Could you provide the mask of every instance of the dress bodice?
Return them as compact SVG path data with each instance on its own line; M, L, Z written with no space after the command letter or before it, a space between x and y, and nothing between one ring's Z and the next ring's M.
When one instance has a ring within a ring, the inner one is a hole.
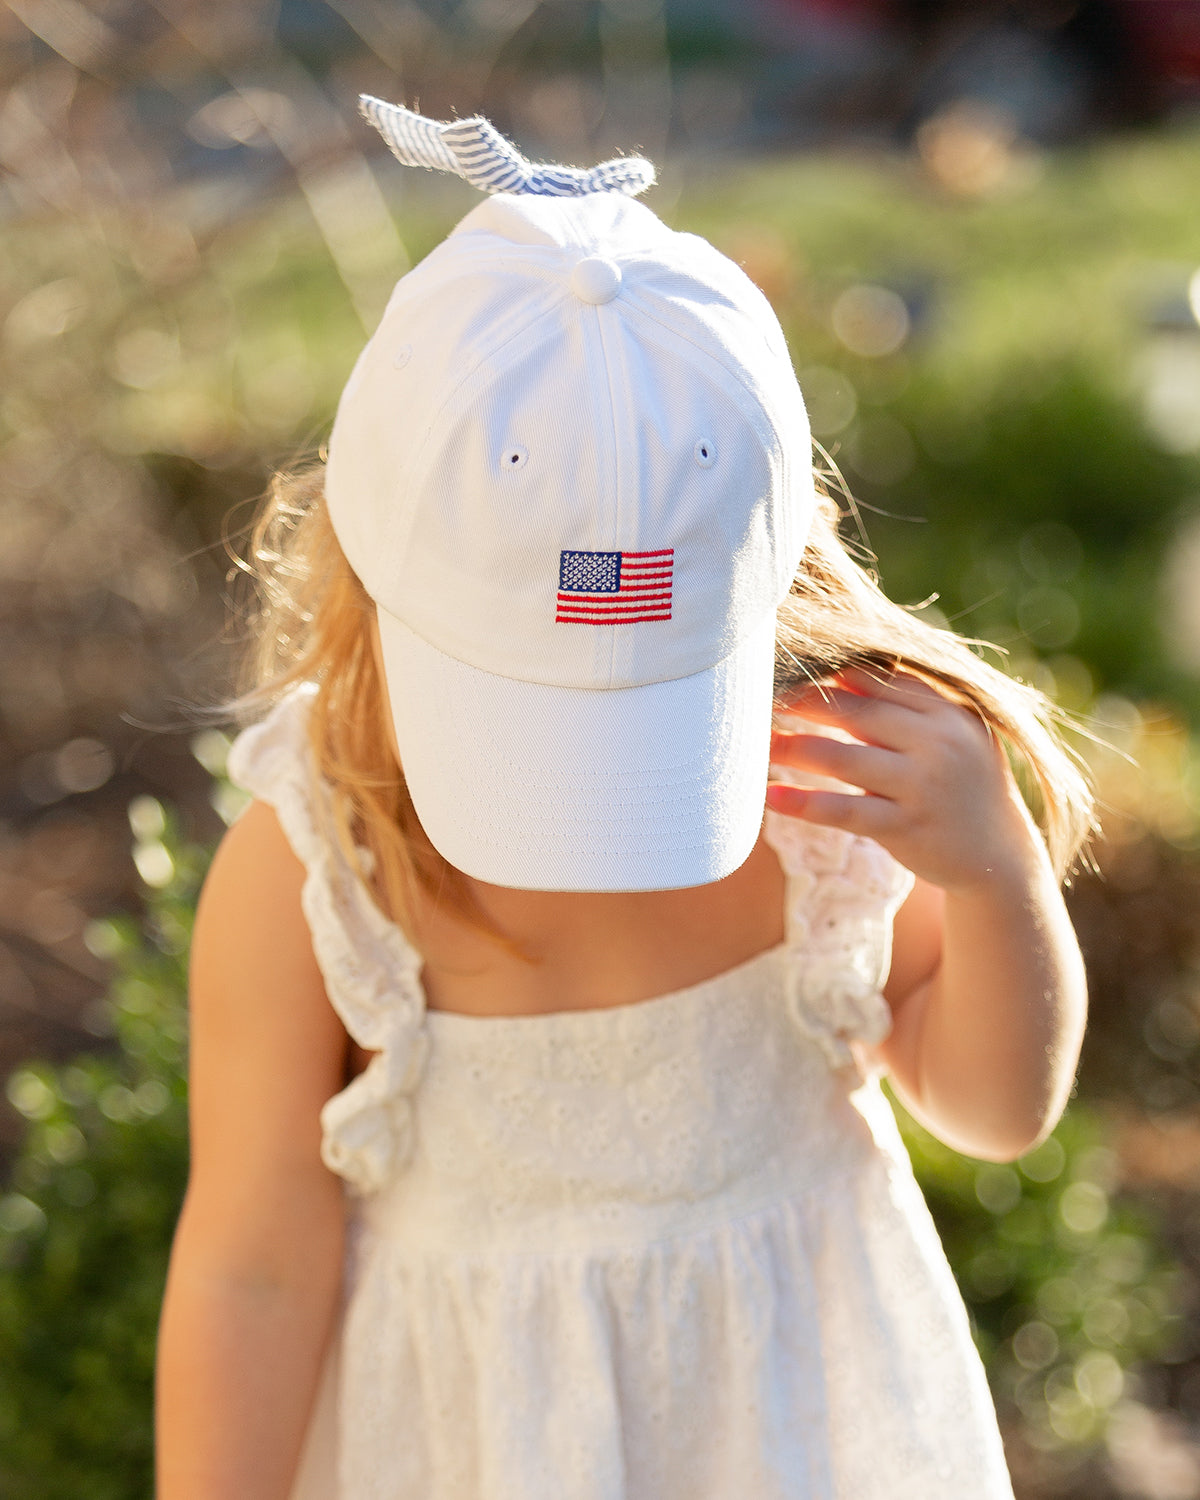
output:
M229 775L242 788L273 806L290 844L306 869L301 901L329 998L354 1043L374 1054L366 1069L322 1108L322 1159L360 1193L373 1193L402 1168L411 1155L415 1099L429 1053L429 1027L421 978L422 956L404 932L380 910L367 887L367 852L345 850L335 831L331 790L318 773L307 732L314 688L300 688L281 700L263 720L242 733L229 754ZM881 990L890 960L892 920L913 880L876 842L767 811L765 831L786 876L785 939L779 957L782 993L791 1020L819 1049L832 1069L864 1070L871 1048L887 1035L891 1015ZM638 1003L666 1013L663 1000L678 1000L722 981L719 976L668 997Z

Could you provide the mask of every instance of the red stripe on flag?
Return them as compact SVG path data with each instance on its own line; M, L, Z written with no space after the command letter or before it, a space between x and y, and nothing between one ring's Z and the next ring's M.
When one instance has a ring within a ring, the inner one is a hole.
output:
M574 603L588 604L592 606L625 607L634 607L644 604L670 599L672 591L667 588L641 591L630 591L630 595L597 595L566 593L560 593L557 597L558 603L568 605Z
M563 614L556 616L556 623L578 623L601 624L632 623L656 620L668 620L672 618L669 610L661 613L614 617L610 616L571 615Z
M557 600L557 608L564 610L575 608L581 608L593 613L609 611L614 613L645 608L667 607L671 602L671 597L668 593L625 600L598 600L586 597L579 598L565 597Z
M670 599L672 590L655 584L623 590L618 594L596 594L568 592L560 592L557 596L558 602L586 602L600 604L611 603L616 604L627 600L634 603L647 602L656 599Z

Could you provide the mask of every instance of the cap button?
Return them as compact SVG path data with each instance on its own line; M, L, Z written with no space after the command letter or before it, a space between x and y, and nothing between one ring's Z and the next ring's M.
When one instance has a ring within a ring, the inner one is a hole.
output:
M620 268L610 260L600 257L586 257L577 262L571 274L570 283L572 291L581 301L594 305L606 304L616 297L621 287L622 275Z

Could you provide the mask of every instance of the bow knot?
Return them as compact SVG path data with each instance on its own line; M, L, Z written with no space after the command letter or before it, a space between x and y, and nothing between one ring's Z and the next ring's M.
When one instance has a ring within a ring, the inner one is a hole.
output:
M404 164L454 172L482 191L569 197L609 191L638 195L656 181L653 164L641 157L615 158L588 169L529 161L482 116L442 123L365 94L360 97L360 112L378 130L395 156Z

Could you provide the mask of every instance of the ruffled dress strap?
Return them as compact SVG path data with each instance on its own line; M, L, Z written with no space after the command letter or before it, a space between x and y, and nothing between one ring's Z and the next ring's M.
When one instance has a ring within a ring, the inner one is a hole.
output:
M306 869L301 902L330 1002L355 1044L375 1054L364 1071L322 1107L322 1159L360 1193L376 1191L408 1158L412 1147L413 1099L428 1054L420 953L371 898L362 873L370 864L367 850L356 849L352 859L337 837L330 786L319 775L309 741L308 722L315 689L305 687L291 692L260 722L242 732L230 751L227 773L236 784L273 807L291 847Z
M882 992L890 964L893 918L914 884L914 876L873 840L768 810L763 832L779 858L786 880L785 943L787 954L785 969L786 1002L796 1026L822 1049L834 1069L851 1068L861 1076L867 1072L865 1050L883 1041L891 1030L891 1012Z

